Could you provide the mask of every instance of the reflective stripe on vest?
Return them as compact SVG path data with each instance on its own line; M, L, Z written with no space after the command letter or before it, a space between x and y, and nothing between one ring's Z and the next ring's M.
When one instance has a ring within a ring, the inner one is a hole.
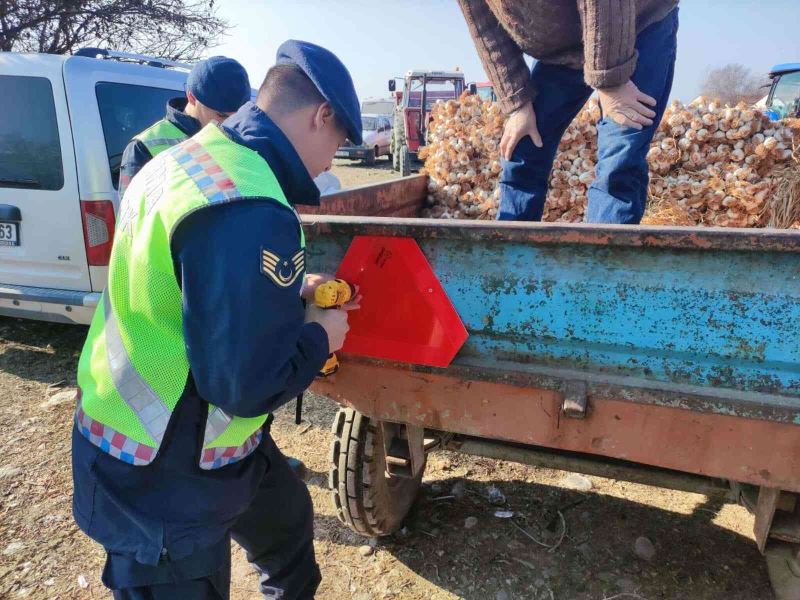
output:
M242 445L231 447L206 448L202 450L201 459L199 465L201 469L205 470L216 469L221 467L238 461L252 453L259 444L263 435L263 429L259 427Z
M169 150L169 154L183 169L210 203L214 203L237 198L241 195L236 185L200 144L190 138L185 142ZM261 427L239 446L211 448L206 447L224 434L234 419L220 408L209 404L200 463L200 467L206 470L218 468L237 461L249 455L261 440L262 432Z
M151 463L156 454L156 449L138 442L111 428L89 417L83 410L81 393L79 388L79 396L74 419L79 432L93 444L112 456L127 463L137 466L143 466Z
M163 401L142 378L131 363L123 342L110 302L109 293L103 293L103 302L105 321L105 331L108 363L113 383L119 395L136 415L150 437L160 446L170 418L171 412Z
M213 203L236 198L241 196L235 184L202 146L191 138L185 142L169 151L169 155L183 168L186 173L194 182L209 202Z
M142 140L141 141L152 155L158 154L158 146L164 146L171 147L180 143L186 138L185 134L182 138L153 138Z
M153 157L175 145L179 144L189 137L175 125L166 119L162 119L141 133L134 137L144 145Z

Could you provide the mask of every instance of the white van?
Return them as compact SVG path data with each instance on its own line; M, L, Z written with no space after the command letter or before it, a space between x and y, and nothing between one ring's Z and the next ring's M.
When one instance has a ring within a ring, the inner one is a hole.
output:
M70 56L35 54L0 53L0 171L0 315L85 324L89 323L106 282L118 200L117 190L121 155L130 138L164 116L166 101L183 93L189 66L159 59L92 49Z

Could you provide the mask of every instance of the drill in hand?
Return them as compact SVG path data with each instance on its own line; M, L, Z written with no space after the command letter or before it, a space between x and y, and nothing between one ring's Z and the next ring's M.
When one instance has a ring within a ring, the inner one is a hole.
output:
M356 291L352 285L341 279L334 279L318 286L315 291L314 300L317 306L324 309L333 309L338 308L351 301L355 297ZM328 358L319 375L325 377L332 375L338 371L339 367L339 362L335 353L331 353Z

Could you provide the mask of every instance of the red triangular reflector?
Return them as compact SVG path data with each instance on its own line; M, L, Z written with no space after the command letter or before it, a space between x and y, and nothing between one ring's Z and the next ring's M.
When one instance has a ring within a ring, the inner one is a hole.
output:
M439 367L448 366L468 337L467 331L414 238L359 236L354 238L337 272L336 276L358 286L362 295L361 308L350 313L349 322L350 326L343 352L374 358Z

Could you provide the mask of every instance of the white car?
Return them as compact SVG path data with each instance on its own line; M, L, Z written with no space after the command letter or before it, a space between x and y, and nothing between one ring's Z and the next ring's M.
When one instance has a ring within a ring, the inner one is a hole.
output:
M119 167L123 150L133 136L164 116L167 100L184 94L184 85L190 66L160 59L93 49L70 56L38 54L0 53L0 239L0 315L55 321L88 324L106 283L117 207Z
M374 114L362 114L363 143L359 146L351 144L349 140L337 150L335 157L339 158L360 159L364 160L366 164L373 165L378 157L385 155L392 157L390 147L392 132L392 121L390 116Z

